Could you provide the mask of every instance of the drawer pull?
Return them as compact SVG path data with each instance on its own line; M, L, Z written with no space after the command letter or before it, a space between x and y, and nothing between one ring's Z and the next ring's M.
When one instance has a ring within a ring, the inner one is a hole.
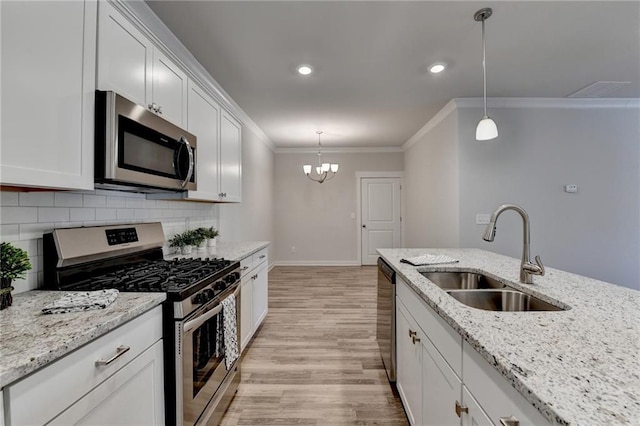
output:
M511 416L509 417L502 417L498 420L500 420L500 424L504 426L519 426L519 421L515 416Z
M129 348L131 347L122 345L117 348L115 353L110 359L106 360L98 359L100 360L95 361L95 365L98 366L103 366L111 364L115 360L123 355L131 349Z
M455 411L458 417L461 417L461 414L464 413L468 413L469 411L468 407L460 404L458 401L456 401L455 406Z
M243 271L247 270L248 268L249 270L249 266L244 266L240 269Z
M411 338L417 335L417 331L412 331L410 328L409 331L409 337Z
M416 342L420 342L421 341L420 338L416 337L417 336L412 336L412 341L414 345Z
M267 256L263 254L264 255L260 255L259 258L259 259L263 259Z

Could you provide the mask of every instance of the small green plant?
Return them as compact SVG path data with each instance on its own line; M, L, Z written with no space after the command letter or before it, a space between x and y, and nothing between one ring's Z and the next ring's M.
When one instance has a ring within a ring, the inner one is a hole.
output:
M183 234L179 233L180 234L175 234L169 241L169 246L171 247L175 247L179 248L183 247L188 244L186 242Z
M33 269L28 258L28 254L26 251L16 247L11 244L3 241L0 246L0 277L4 280L24 279L26 271Z
M186 240L188 245L198 246L201 243L205 240L205 237L197 230L187 230L184 234Z
M211 228L199 228L196 230L203 238L208 239L212 239L218 236L219 232L213 227L209 227Z

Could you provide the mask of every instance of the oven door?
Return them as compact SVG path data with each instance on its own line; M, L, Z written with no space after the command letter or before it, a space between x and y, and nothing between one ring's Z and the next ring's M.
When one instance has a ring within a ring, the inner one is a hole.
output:
M224 312L222 303L216 303L202 308L194 315L182 321L176 322L176 343L179 347L176 367L177 377L176 386L182 385L182 398L178 395L177 401L178 407L176 411L179 425L181 416L183 425L193 425L213 398L225 378L234 366L228 371L226 367L225 358L224 331ZM238 334L240 323L240 286L231 294L236 300L236 325ZM180 412L180 405L182 405L182 416Z

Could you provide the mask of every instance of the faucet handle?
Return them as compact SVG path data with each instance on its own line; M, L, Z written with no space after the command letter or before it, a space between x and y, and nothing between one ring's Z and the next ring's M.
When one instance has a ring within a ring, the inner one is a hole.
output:
M539 275L544 276L545 274L545 269L542 263L539 255L535 256L535 264L531 263L532 262L527 262L523 265L523 269L527 271L527 273L531 274L532 275Z

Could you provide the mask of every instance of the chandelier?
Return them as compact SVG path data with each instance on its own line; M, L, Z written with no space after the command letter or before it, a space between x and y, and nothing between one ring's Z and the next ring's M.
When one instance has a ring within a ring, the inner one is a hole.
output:
M322 131L315 131L318 135L318 144L319 148L318 153L318 166L315 167L317 177L311 177L312 164L303 165L303 171L306 176L310 179L316 182L321 183L334 177L339 169L339 165L336 163L323 163L321 158L322 154L321 150L322 150L320 138Z

